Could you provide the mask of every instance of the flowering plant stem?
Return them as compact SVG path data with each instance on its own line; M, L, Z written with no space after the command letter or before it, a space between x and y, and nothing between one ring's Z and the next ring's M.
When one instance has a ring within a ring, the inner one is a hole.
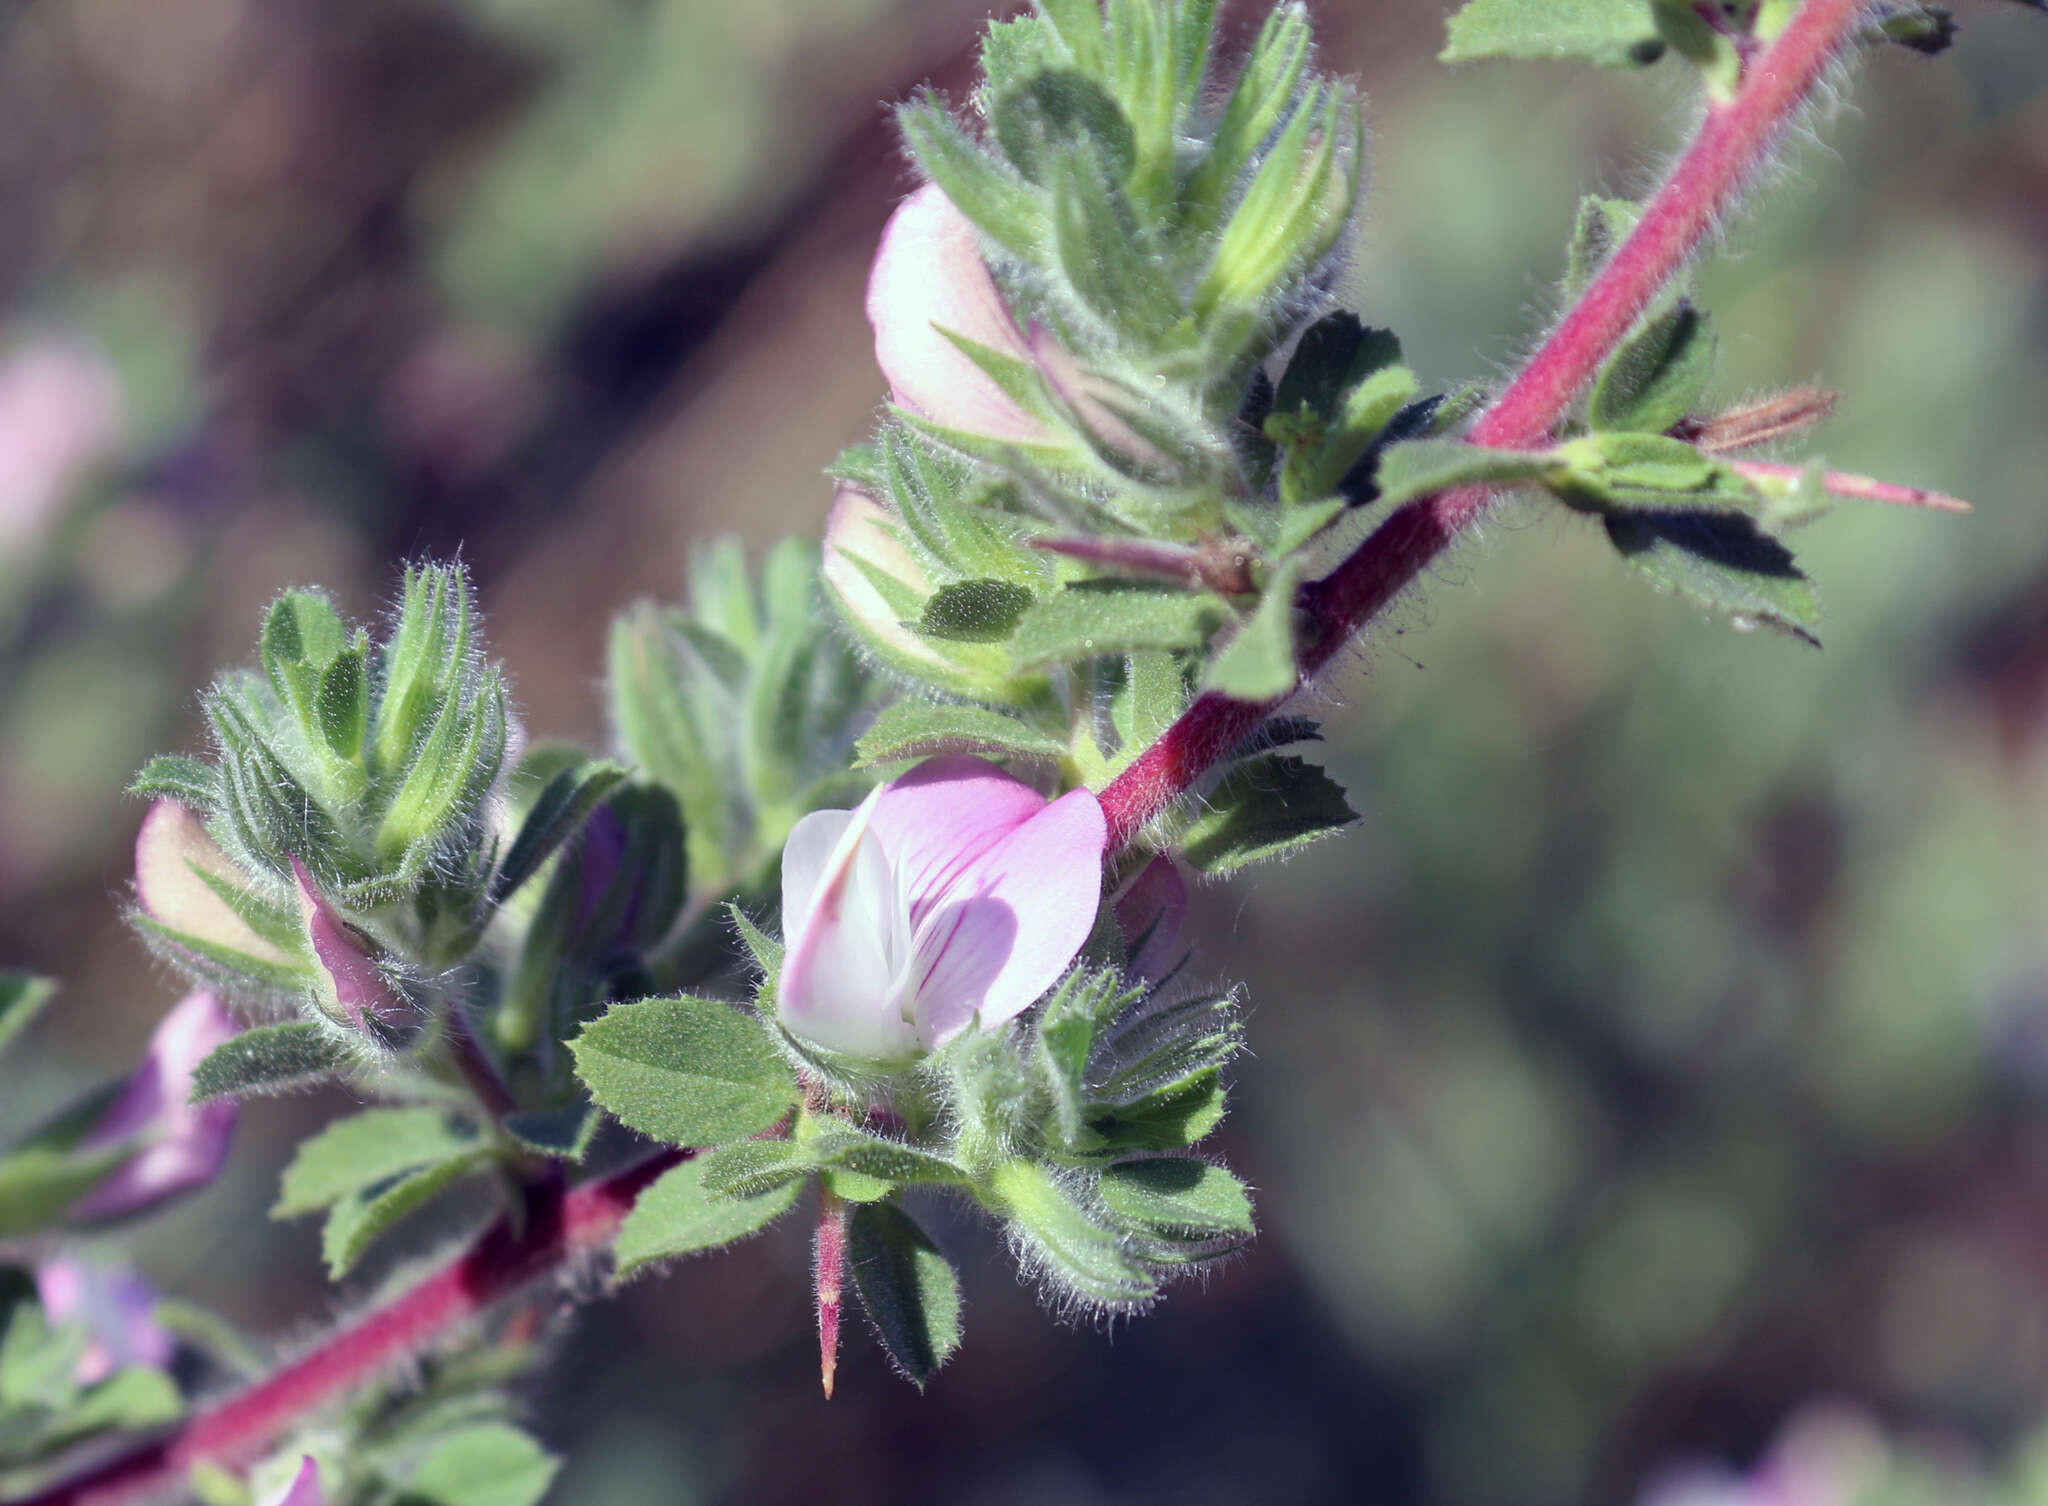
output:
M1510 385L1483 412L1468 435L1474 445L1511 448L1543 445L1642 313L1708 240L1820 86L1829 67L1856 35L1867 0L1807 0L1774 43L1748 57L1741 86L1730 100L1710 102L1697 135L1628 237ZM1304 627L1300 658L1304 683L1325 668L1365 626L1486 513L1494 493L1472 486L1418 499L1399 509L1328 576L1303 586L1298 603ZM1251 704L1211 693L1202 696L1101 793L1113 850L1122 847L1260 727L1285 699Z
M21 1506L114 1506L174 1487L196 1463L231 1464L255 1455L300 1417L408 1359L579 1255L604 1247L643 1188L688 1153L671 1151L598 1182L569 1190L533 1188L523 1220L500 1220L461 1256L396 1299L366 1312L277 1374L201 1412L162 1439L50 1487ZM1504 447L1542 445L1651 301L1703 246L1818 89L1828 68L1855 36L1867 0L1808 0L1773 43L1748 57L1742 85L1728 101L1709 103L1697 136L1630 235L1518 376L1478 419L1469 436L1475 444ZM1302 589L1304 679L1323 670L1365 626L1485 513L1492 495L1482 488L1462 488L1411 502L1395 513L1330 574ZM1111 849L1120 848L1256 730L1281 702L1250 703L1205 694L1101 793Z
M370 1310L273 1375L195 1414L166 1436L50 1486L20 1506L111 1506L172 1491L196 1464L230 1465L258 1455L295 1421L408 1360L577 1257L608 1245L641 1190L689 1155L669 1149L601 1180L568 1190L550 1184L533 1189L523 1210L495 1221L464 1253L395 1299Z

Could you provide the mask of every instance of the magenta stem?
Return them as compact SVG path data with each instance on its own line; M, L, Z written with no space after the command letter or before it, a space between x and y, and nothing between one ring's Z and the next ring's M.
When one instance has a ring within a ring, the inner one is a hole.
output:
M1699 252L1818 88L1828 68L1854 36L1866 0L1809 0L1770 47L1750 58L1736 97L1708 108L1698 134L1635 228L1514 381L1480 416L1468 437L1476 444L1513 448L1543 444L1652 300ZM1481 488L1465 488L1415 500L1399 509L1328 576L1302 588L1304 682L1323 670L1354 637L1485 513L1495 494ZM1242 744L1286 698L1254 705L1211 694L1205 694L1101 793L1113 852L1188 791L1222 757Z

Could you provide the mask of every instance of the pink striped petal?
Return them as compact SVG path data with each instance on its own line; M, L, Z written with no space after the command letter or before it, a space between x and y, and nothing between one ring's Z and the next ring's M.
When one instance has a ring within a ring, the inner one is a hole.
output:
M1048 807L1041 793L977 756L961 754L930 758L886 787L875 809L874 826L899 886L906 895L912 927L920 926L952 885L998 843Z
M898 959L907 952L907 921L881 845L870 826L877 802L872 796L838 831L837 840L814 880L810 877L816 844L836 823L815 822L798 857L795 887L785 889L786 899L797 899L800 919L794 928L784 924L788 945L778 990L777 1011L792 1033L828 1050L878 1060L901 1060L915 1053L916 1036L896 1004Z
M867 296L867 314L875 333L876 357L898 405L937 424L975 434L1026 444L1048 443L1052 437L1042 421L1026 411L945 335L946 330L1014 359L1029 363L1031 353L984 260L975 228L936 185L926 185L898 207L884 231L872 269Z
M143 1062L124 1089L80 1143L82 1150L103 1149L146 1136L146 1142L119 1170L72 1206L70 1217L93 1222L138 1213L172 1197L212 1182L226 1160L237 1116L233 1102L189 1103L194 1070L213 1050L237 1033L238 1025L214 995L202 990L190 994L167 1014L154 1033Z
M1096 796L1084 789L1068 793L998 840L940 890L928 919L917 929L910 984L919 1039L928 1050L944 1044L977 1020L984 1029L1007 1023L1035 1003L1067 970L1092 931L1101 902L1101 864L1106 841L1106 821Z

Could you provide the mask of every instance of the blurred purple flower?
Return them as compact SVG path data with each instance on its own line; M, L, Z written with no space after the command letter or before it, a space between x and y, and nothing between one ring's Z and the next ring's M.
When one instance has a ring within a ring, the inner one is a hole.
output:
M138 1149L119 1169L71 1207L70 1217L92 1222L135 1214L214 1180L226 1160L238 1112L232 1101L193 1105L189 1100L194 1071L207 1054L237 1033L237 1024L214 994L201 990L189 994L166 1015L154 1033L143 1062L108 1109L79 1142L86 1151L138 1142Z
M119 443L126 424L118 378L104 357L71 339L47 335L30 339L0 359L0 556L24 550L68 499L87 471Z
M870 796L859 809L816 812L796 823L783 852L783 919L789 949L780 982L779 1013L792 1033L826 1050L896 1062L942 1045L970 1027L993 1028L1022 1013L1063 974L1089 936L1100 906L1105 820L1094 794L1080 789L1053 801L979 758L961 755L931 759Z
M1880 1431L1861 1411L1837 1404L1816 1404L1802 1411L1786 1426L1768 1453L1745 1476L1714 1465L1686 1466L1665 1474L1638 1498L1638 1506L1858 1506L1884 1475L1887 1450Z
M1135 976L1159 982L1173 974L1187 958L1191 947L1183 944L1182 935L1188 909L1188 893L1185 881L1173 859L1163 856L1154 859L1131 880L1114 900L1114 913L1130 953L1126 967Z
M89 1340L72 1377L79 1386L88 1387L129 1366L165 1367L173 1356L174 1342L170 1334L153 1319L158 1294L134 1271L88 1263L71 1257L59 1257L46 1262L36 1274L39 1300L51 1325L82 1325Z

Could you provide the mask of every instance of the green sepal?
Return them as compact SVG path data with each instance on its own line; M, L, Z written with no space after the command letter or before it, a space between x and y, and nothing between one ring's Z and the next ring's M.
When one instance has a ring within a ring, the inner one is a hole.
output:
M1390 444L1379 455L1376 480L1381 499L1391 506L1465 486L1500 486L1545 481L1559 470L1560 462L1552 452L1489 448L1448 439L1421 439Z
M1021 670L1148 650L1181 650L1202 647L1228 617L1227 604L1213 593L1183 591L1105 581L1079 582L1041 599L1022 618L1008 646L1013 664Z
M793 1072L775 1051L762 1026L721 1001L683 996L614 1006L570 1042L578 1072L596 1101L627 1126L669 1144L692 1148L724 1145L769 1129L795 1106L800 1096Z
M1186 1148L1206 1137L1222 1121L1227 1109L1227 1097L1218 1070L1204 1071L1180 1089L1090 1119L1089 1126L1103 1154L1132 1154L1170 1151Z
M211 813L221 801L220 777L211 766L198 759L181 755L159 755L151 758L128 787L127 793L146 798L170 798L203 815Z
M1567 268L1562 289L1566 302L1576 302L1639 222L1642 212L1640 204L1595 195L1582 198L1568 251ZM1640 9L1642 0L1630 0Z
M189 1100L196 1104L224 1098L277 1095L308 1088L346 1074L359 1063L361 1047L341 1038L334 1028L310 1021L294 1021L246 1029L214 1049L194 1070Z
M1055 159L1083 142L1091 143L1119 183L1128 180L1136 166L1137 150L1134 127L1114 98L1086 73L1072 68L1049 69L1000 93L988 110L995 137L1012 164L1029 181L1045 185Z
M1448 41L1438 60L1450 64L1492 59L1575 61L1607 68L1640 68L1657 62L1666 49L1650 7L1641 0L1469 0L1448 22Z
M971 1180L963 1168L939 1156L884 1138L843 1126L825 1130L808 1148L817 1165L836 1172L849 1172L894 1186L911 1185L965 1186Z
M1242 1244L1256 1233L1250 1199L1242 1183L1227 1170L1193 1158L1167 1157L1122 1163L1105 1169L1099 1185L1104 1204L1116 1218L1143 1231L1150 1258L1176 1262L1212 1258Z
M885 709L856 745L859 768L956 752L1032 758L1057 758L1065 752L1065 744L1018 719L990 708L948 704L926 704L905 699Z
M235 998L281 1001L293 1001L308 993L315 984L311 965L294 965L261 958L161 925L139 911L130 911L128 920L152 951L203 985Z
M1097 1037L1114 1018L1137 1002L1141 994L1127 985L1119 969L1077 969L1069 973L1040 1010L1035 1037L1034 1067L1053 1104L1053 1130L1068 1152L1084 1152L1096 1148L1097 1140L1084 1121L1094 1099L1087 1080Z
M728 914L736 932L757 967L763 975L765 986L772 989L781 971L786 950L784 943L763 931L737 903L728 906Z
M713 1196L703 1184L704 1174L717 1157L692 1159L670 1170L642 1192L621 1227L615 1246L617 1273L623 1280L664 1259L718 1248L756 1234L792 1208L802 1190L801 1178L775 1183L751 1195Z
M53 980L17 970L0 970L0 1052L4 1052L37 1017L55 996L57 989Z
M411 1172L471 1155L483 1144L473 1124L448 1111L434 1108L372 1108L329 1125L324 1131L301 1143L282 1177L279 1199L270 1211L272 1219L285 1219L321 1209L387 1185Z
M1693 509L1660 513L1646 510L1610 514L1604 521L1610 540L1621 556L1664 590L1674 591L1727 616L1739 626L1763 623L1818 648L1821 611L1817 594L1787 548L1742 514Z
M954 1269L916 1221L895 1204L883 1202L859 1205L848 1212L846 1240L847 1268L854 1289L884 1349L898 1373L921 1389L959 1347L961 1335L959 1282Z
M897 108L897 121L910 154L960 211L987 235L1013 253L1030 259L1039 251L1039 232L1044 220L1035 191L1006 168L997 164L955 121L938 96L928 92Z
M1707 317L1685 299L1656 312L1626 339L1600 372L1590 397L1588 421L1593 429L1662 434L1688 416L1699 402L1714 371L1718 343Z
M1141 1306L1157 1294L1157 1281L1145 1267L1126 1253L1124 1235L1103 1212L1086 1201L1084 1180L1057 1175L1049 1168L1030 1161L1009 1161L996 1166L990 1174L988 1195L996 1211L1004 1217L1025 1251L1029 1267L1074 1297L1091 1305L1112 1309Z
M1225 775L1181 833L1175 848L1182 858L1206 874L1226 875L1254 862L1285 855L1357 821L1343 790L1321 768L1294 757L1268 754L1242 762Z
M1120 1010L1098 1043L1098 1059L1091 1064L1089 1098L1094 1104L1109 1106L1118 1112L1147 1109L1179 1098L1233 1058L1244 1047L1244 1028L1237 1002L1230 994L1179 997L1156 994L1137 1007Z
M536 797L493 880L491 902L500 904L524 883L577 832L599 802L627 778L631 772L622 765L596 759L556 772Z

